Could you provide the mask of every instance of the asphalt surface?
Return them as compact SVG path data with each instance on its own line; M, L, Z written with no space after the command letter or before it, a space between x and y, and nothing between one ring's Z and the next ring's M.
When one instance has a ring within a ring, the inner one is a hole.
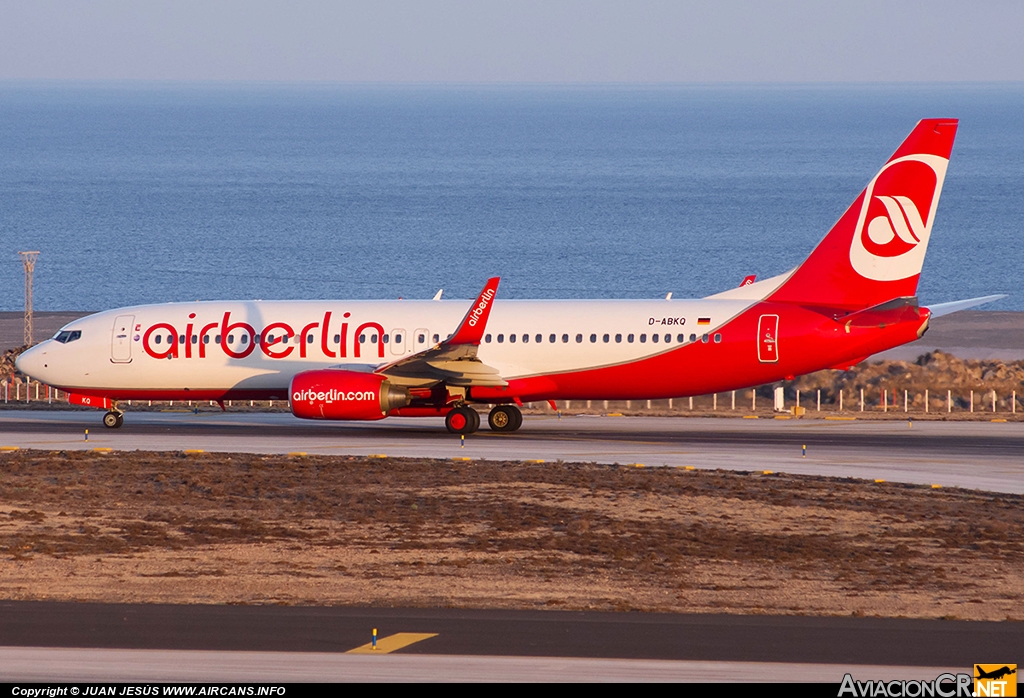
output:
M373 627L381 638L397 633L434 633L438 635L398 650L402 654L598 658L921 666L965 666L984 661L997 661L1024 648L1024 623L834 617L698 615L540 611L249 606L224 606L0 601L0 646L130 649L194 649L212 651L310 652L343 653L370 642Z
M934 677L939 667L966 669L975 662L1016 661L1024 640L1024 623L859 618L528 612L442 609L119 605L0 601L0 680L451 680L761 680L838 682L847 668L860 678ZM122 430L102 429L96 411L0 410L0 446L57 450L96 448L310 453L614 462L746 470L768 468L781 472L871 478L1024 493L1024 423L862 421L706 419L698 418L528 417L521 432L508 436L481 432L466 439L465 447L436 420L390 420L369 424L303 422L283 413L128 413ZM382 638L394 633L438 633L408 646L385 659L343 654L367 642L375 626Z
M120 450L171 450L200 449L208 451L274 453L303 452L330 455L383 454L396 457L469 458L617 463L642 463L648 466L686 466L740 470L769 469L778 472L883 480L1024 494L1024 422L849 421L658 417L527 416L522 429L514 434L496 434L484 429L464 441L446 432L440 419L390 419L372 423L308 422L285 413L127 412L123 428L111 431L99 425L99 411L4 410L0 412L0 446L54 450L105 448Z

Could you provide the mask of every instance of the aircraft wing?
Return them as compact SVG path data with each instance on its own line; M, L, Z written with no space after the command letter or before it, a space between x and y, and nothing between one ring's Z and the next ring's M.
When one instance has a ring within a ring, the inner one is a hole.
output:
M378 368L375 372L404 382L426 384L441 382L454 386L474 386L503 387L508 385L498 370L483 363L477 357L478 349L484 334L500 278L494 277L489 279L453 334L448 338L433 347Z

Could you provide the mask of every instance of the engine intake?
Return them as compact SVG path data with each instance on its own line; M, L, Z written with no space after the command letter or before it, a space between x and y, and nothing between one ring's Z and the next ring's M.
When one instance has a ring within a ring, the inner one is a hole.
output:
M408 389L391 384L383 375L334 369L322 369L302 372L293 377L289 390L291 410L296 417L307 419L348 420L378 420L386 416L391 410L407 406L411 400Z

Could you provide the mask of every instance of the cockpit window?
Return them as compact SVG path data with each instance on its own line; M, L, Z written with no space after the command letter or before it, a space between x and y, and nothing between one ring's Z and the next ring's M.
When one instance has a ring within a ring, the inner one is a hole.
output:
M70 331L66 330L61 330L54 338L55 341L64 344L75 341L81 338L81 331L79 330Z

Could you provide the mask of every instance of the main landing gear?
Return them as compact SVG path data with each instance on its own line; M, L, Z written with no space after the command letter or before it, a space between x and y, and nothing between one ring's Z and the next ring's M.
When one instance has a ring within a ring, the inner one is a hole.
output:
M478 412L470 407L464 405L453 409L446 415L445 424L448 431L453 434L470 434L475 432L479 429L480 423L480 417Z
M496 405L488 414L488 424L491 430L500 433L508 433L516 431L522 426L523 418L521 411L514 404ZM447 415L445 421L446 429L453 434L470 434L476 432L480 426L480 416L476 410L466 405L462 405L451 410Z
M515 405L507 404L505 405L498 405L493 408L489 414L488 419L488 423L491 430L496 432L505 433L513 432L517 430L522 426L523 418L521 411Z
M102 420L105 427L112 429L120 428L123 424L123 414L120 410L112 409L105 413Z

